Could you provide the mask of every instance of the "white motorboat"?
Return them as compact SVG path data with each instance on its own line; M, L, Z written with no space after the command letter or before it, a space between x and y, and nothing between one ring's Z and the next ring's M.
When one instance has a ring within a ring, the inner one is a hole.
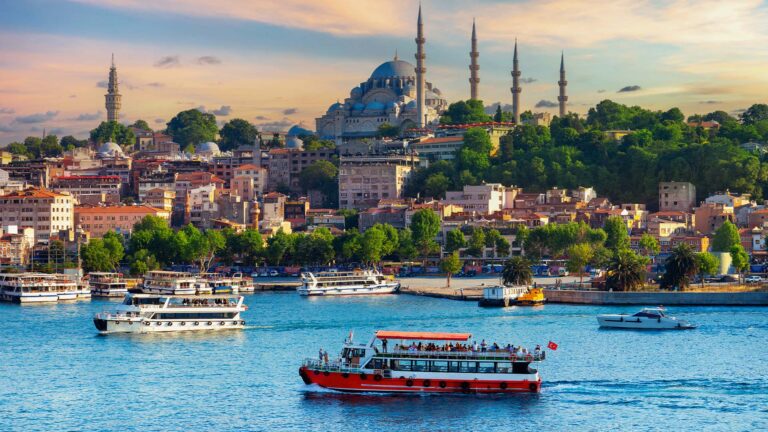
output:
M298 287L297 291L301 296L336 295L356 295L389 294L398 292L400 288L400 283L383 275L379 271L358 269L347 272L336 272L302 273L302 285Z
M626 314L605 314L596 316L601 327L611 328L659 330L666 329L692 329L697 327L688 322L667 315L664 308L659 307L655 308L644 308L640 311L632 315Z
M0 274L0 300L18 303L31 303L54 302L84 298L78 285L75 281L65 275L57 274L31 273L17 273L13 274Z

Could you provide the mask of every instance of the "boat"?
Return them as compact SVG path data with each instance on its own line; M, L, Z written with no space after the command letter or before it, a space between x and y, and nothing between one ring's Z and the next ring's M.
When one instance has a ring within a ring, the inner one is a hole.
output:
M522 295L528 292L528 287L524 286L511 286L495 285L497 286L485 287L483 290L483 298L479 300L478 305L484 307L507 307L515 304L518 298Z
M660 306L655 308L644 308L640 311L632 315L626 314L605 314L596 316L600 327L612 328L661 330L662 329L693 329L697 327L686 321L675 318L667 315L665 309Z
M144 277L144 282L141 289L142 293L152 294L175 295L196 295L196 289L195 283L197 280L192 274L182 272L154 270L148 272Z
M61 274L29 273L17 273L15 274L0 274L0 299L16 303L47 303L72 300L77 300L81 290L78 286L77 282L66 276Z
M100 334L123 333L146 333L243 329L246 323L239 315L247 309L241 296L220 295L198 296L176 296L128 293L121 304L114 311L97 313L92 321Z
M255 292L255 287L253 281L253 279L243 275L242 273L236 273L233 275L233 279L239 288L239 293L251 293Z
M98 297L112 298L117 297L123 298L128 291L126 282L119 273L99 272L95 272L88 275L88 282L90 286L90 291L93 296Z
M393 294L400 290L400 282L387 277L375 270L365 270L357 269L352 271L340 272L325 272L313 273L309 272L301 274L301 284L296 291L303 296L350 295Z
M540 305L545 303L546 299L544 295L543 289L535 287L529 288L527 292L519 296L516 300L516 305L532 305L530 306Z
M540 392L542 383L538 372L531 364L545 360L545 353L539 349L529 353L522 349L515 351L509 346L505 348L478 348L477 342L470 344L472 335L468 333L451 333L387 331L378 330L367 344L354 344L351 335L345 342L339 356L330 360L326 354L304 360L298 373L306 385L314 384L324 388L346 392L449 393L491 393ZM392 341L401 341L393 346Z
M239 291L239 281L235 281L234 278L218 273L201 273L198 277L198 282L202 282L203 285L198 287L198 294L208 293L217 294L237 294Z

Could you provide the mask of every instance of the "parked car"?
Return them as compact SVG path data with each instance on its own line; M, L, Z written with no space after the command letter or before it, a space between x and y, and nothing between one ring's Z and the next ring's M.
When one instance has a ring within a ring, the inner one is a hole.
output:
M761 277L756 275L752 275L745 278L744 281L747 283L759 283L763 281Z
M279 274L277 270L271 270L268 272L268 276L272 277L276 277L280 275Z

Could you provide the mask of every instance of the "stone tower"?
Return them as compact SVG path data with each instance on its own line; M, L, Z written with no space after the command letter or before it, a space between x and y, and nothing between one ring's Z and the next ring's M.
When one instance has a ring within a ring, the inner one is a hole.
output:
M566 88L567 84L565 68L564 67L564 54L561 54L560 76L560 80L558 81L559 89L559 94L558 98L559 104L559 115L562 119L566 114L566 103L568 99L566 92Z
M417 113L418 119L417 123L419 127L425 127L426 123L425 114L426 114L425 97L425 75L426 69L424 65L425 58L424 47L425 40L423 32L423 27L421 9L421 4L419 8L417 26L417 36L415 40L417 44L417 52L415 56L417 63L415 68L417 85Z
M470 64L469 68L470 72L470 78L469 78L471 94L470 98L473 100L477 100L479 98L478 93L478 85L480 81L479 74L479 66L477 60L479 56L477 45L476 29L474 19L473 24L471 41Z
M121 96L118 89L118 81L116 67L114 61L114 53L112 56L112 61L109 75L108 92L105 96L105 105L107 112L107 121L113 121L117 122L119 119L119 111L121 107Z
M513 70L511 74L513 78L513 85L511 89L512 94L513 98L513 114L515 124L520 124L520 111L519 98L521 91L519 80L521 73L519 69L518 57L517 38L515 41L513 63Z

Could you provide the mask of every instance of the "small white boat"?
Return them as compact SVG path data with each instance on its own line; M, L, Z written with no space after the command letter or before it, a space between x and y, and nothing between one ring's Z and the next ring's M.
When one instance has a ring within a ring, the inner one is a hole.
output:
M626 314L605 314L596 316L600 327L630 329L647 329L651 330L674 329L692 329L697 327L683 320L681 320L667 315L664 308L659 307L657 308L644 308L640 311L632 315Z
M398 293L400 287L400 283L383 275L378 271L357 269L349 272L339 272L301 273L302 285L297 288L297 292L302 296L355 295L388 294Z

